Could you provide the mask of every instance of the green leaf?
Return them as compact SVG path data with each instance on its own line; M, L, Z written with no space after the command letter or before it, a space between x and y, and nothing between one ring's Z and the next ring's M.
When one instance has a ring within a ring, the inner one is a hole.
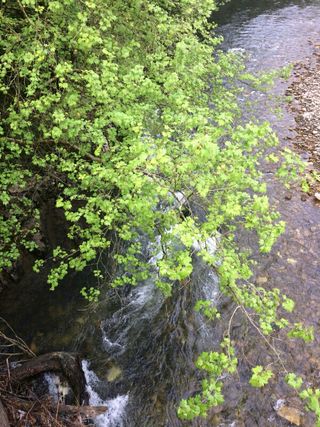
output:
M252 386L256 388L260 388L264 386L268 383L270 379L273 375L273 373L271 370L265 369L262 366L258 365L256 367L252 368L252 375L249 382Z

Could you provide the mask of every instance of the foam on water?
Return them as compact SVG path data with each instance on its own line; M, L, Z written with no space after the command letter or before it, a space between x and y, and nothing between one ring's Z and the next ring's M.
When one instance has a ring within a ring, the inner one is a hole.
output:
M45 373L44 376L44 378L47 383L48 387L48 391L50 395L57 403L58 399L59 401L58 388L60 381L59 377L56 374L52 373Z
M216 254L217 246L217 242L215 238L210 237L204 242L196 240L193 243L192 247L194 251L199 252L203 250L205 250L207 251L209 255L213 256Z
M100 381L96 375L89 367L89 362L85 360L82 363L82 367L86 380L86 389L88 393L89 397L89 401L90 405L97 406L106 406L108 409L106 413L100 415L95 418L95 425L98 427L123 427L125 418L126 408L128 401L129 395L119 395L112 399L103 400L99 395L96 390L96 388Z
M47 383L48 387L48 391L50 395L54 400L56 402L60 402L64 403L66 398L71 391L70 387L66 382L62 381L61 380L59 376L53 373L46 373L45 375L44 373L44 378Z

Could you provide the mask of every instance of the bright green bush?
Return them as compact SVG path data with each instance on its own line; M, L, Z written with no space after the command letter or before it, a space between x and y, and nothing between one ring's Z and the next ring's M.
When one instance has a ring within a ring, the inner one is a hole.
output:
M268 251L284 226L271 211L260 174L256 169L257 159L265 147L276 144L277 140L268 124L239 124L240 113L236 95L238 90L236 82L244 68L239 58L232 54L213 53L219 39L205 36L206 20L215 5L213 1L195 2L190 0L178 3L167 1L84 1L68 0L50 1L23 0L4 3L1 13L1 96L3 100L1 115L1 229L4 237L1 241L1 261L4 268L18 257L21 244L33 247L32 231L22 225L38 208L30 196L36 191L56 187L57 207L63 209L70 224L69 237L77 242L77 249L68 254L61 248L55 248L54 256L60 263L48 278L53 290L70 269L81 270L111 245L110 232L116 232L118 238L131 243L126 255L118 254L115 259L126 266L126 274L117 280L116 284L135 283L145 276L147 266L136 260L140 249L135 239L139 233L146 233L151 241L160 233L166 256L159 262L161 279L184 280L192 270L190 249L194 240L204 242L209 237L216 236L218 229L236 222L258 231L262 250ZM184 217L180 204L174 202L176 191L188 198L199 199L207 209L206 221L202 223L194 216ZM174 253L169 249L173 239L182 241L184 247ZM243 273L235 268L233 280ZM165 211L156 208L161 204L169 206ZM248 189L254 190L254 196L248 193ZM231 230L227 240L232 241Z

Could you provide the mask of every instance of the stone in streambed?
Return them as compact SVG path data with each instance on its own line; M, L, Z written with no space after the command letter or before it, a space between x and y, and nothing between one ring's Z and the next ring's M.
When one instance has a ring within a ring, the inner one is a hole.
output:
M256 284L258 285L262 285L267 283L268 282L268 278L267 277L263 277L261 276L256 279Z
M120 378L122 374L122 372L121 368L115 365L108 370L106 377L109 382L111 382L115 381L115 380Z
M285 406L281 406L277 411L278 416L288 421L292 424L299 426L301 425L301 419L302 413L298 409L291 407Z

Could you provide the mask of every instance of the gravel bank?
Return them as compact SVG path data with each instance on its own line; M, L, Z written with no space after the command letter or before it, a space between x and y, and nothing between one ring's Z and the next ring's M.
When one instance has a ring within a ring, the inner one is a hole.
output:
M296 64L293 71L293 80L285 95L292 97L289 106L289 110L294 114L296 123L293 145L296 150L307 155L309 166L309 172L313 172L320 173L320 44L316 44L314 48L314 53L312 57L303 62ZM310 188L310 195L320 190L320 182L317 180L309 180Z

